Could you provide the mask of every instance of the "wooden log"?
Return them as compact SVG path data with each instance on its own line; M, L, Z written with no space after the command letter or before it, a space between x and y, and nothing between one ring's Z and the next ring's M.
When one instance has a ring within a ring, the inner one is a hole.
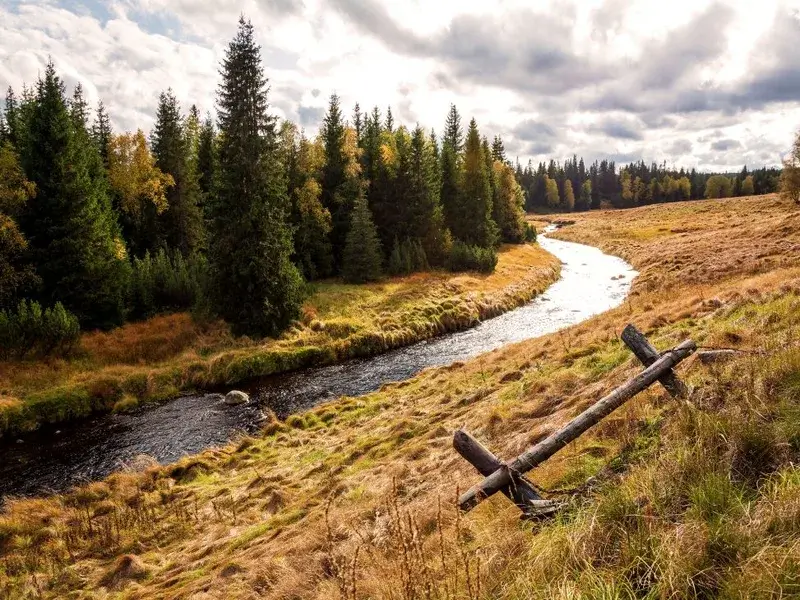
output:
M469 462L484 476L489 476L501 467L502 463L497 457L470 434L462 429L454 432L453 447L458 453ZM530 515L532 507L538 507L538 503L542 501L541 497L535 490L532 484L523 476L513 477L512 483L499 490L515 503L526 516ZM541 509L536 511L541 514Z
M654 348L643 334L630 323L624 329L621 337L623 341L645 367L649 367L660 357L660 353ZM688 389L686 385L678 379L671 369L657 381L659 382L670 395L676 398L683 398L688 396Z
M553 434L518 457L509 465L503 465L478 485L464 493L459 499L459 506L464 511L469 511L486 498L509 485L512 480L512 473L526 473L550 457L641 391L650 386L671 369L693 353L696 349L695 342L687 340L672 350L666 352L642 372L600 400Z

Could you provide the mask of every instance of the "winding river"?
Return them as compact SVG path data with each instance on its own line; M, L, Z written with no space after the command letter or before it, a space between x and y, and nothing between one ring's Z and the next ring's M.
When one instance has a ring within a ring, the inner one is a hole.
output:
M509 344L551 333L617 306L623 302L637 273L623 259L605 254L595 247L552 239L542 235L540 245L562 261L561 278L530 303L465 331L446 335L373 357L256 380L239 387L250 393L254 401L245 406L225 406L218 394L187 395L157 406L144 406L131 413L103 415L74 424L48 428L0 447L0 495L38 495L62 491L78 483L100 479L145 455L163 464L170 463L185 455L223 444L242 432L255 432L263 410L269 407L281 418L341 395L358 396L377 390L383 383L408 379L424 369L466 360Z

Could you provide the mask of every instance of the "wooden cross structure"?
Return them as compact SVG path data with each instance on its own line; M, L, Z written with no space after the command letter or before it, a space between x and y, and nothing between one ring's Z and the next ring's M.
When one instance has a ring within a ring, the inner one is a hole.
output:
M478 470L486 479L462 494L458 501L460 509L466 512L477 506L480 502L498 492L502 492L523 512L523 518L538 518L556 511L559 505L541 497L532 482L526 478L525 474L549 458L636 395L656 382L660 383L672 397L681 398L688 394L687 386L676 377L673 368L697 350L696 344L690 340L685 341L674 348L660 354L633 325L629 324L622 333L622 340L645 367L640 373L601 399L565 425L509 463L500 460L465 430L455 431L453 443L455 450Z

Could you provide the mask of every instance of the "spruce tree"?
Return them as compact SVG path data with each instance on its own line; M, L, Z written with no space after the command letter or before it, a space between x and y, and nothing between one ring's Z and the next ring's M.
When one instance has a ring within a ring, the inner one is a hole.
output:
M105 108L104 103L100 100L97 108L95 120L92 127L92 137L99 150L105 166L107 170L109 164L109 142L111 138L112 132L110 124L110 120Z
M345 168L346 164L346 158L344 153L345 131L345 125L338 96L334 94L330 97L328 110L323 120L319 135L323 142L325 160L321 175L321 201L324 208L328 210L332 218L331 241L334 253L336 265L341 268L342 254L349 225L349 212L350 208L344 200L342 193L346 180Z
M450 225L454 236L469 245L474 245L486 248L493 246L497 240L497 227L491 217L492 209L491 182L476 122L473 118L469 127L465 146L463 172L455 217Z
M441 188L440 197L446 225L453 233L459 228L458 221L460 217L459 181L461 166L461 152L463 145L463 132L461 128L461 118L455 106L452 104L446 120L440 157L441 167Z
M52 63L48 63L44 77L38 81L30 118L28 139L23 157L23 163L27 176L36 187L36 198L27 203L20 220L24 232L29 242L29 254L42 281L41 299L43 304L52 305L60 301L81 320L82 325L92 327L108 327L122 323L124 293L127 283L126 253L111 206L104 177L97 177L95 171L100 158L95 145L89 141L87 132L76 129L68 111L63 84L56 74Z
M197 165L196 169L201 197L201 206L204 217L208 218L208 208L214 188L214 184L217 168L216 145L216 136L213 122L209 113L202 124L199 132L197 154Z
M171 89L160 94L155 126L151 136L151 144L157 167L163 172L172 176L174 184L167 192L167 209L160 218L164 240L168 247L179 250L185 257L203 247L204 231L201 211L199 206L200 192L196 174L192 168L190 142L183 124L178 102Z
M382 254L379 237L365 198L361 195L357 199L352 210L350 228L347 235L343 256L342 275L345 280L350 283L363 283L378 280L382 274Z
M274 117L268 114L267 81L263 71L260 50L254 39L253 25L241 17L236 35L229 45L222 63L222 82L218 91L219 163L218 190L211 207L211 234L209 247L210 291L215 309L231 326L234 333L262 336L278 334L298 316L302 301L303 280L291 259L292 249L291 231L287 223L288 201L278 156Z
M9 86L7 90L5 104L5 120L8 132L8 139L17 150L21 150L20 112L18 102L13 88Z
M409 236L419 240L429 260L434 264L443 265L448 248L448 235L445 229L443 213L441 207L435 139L427 141L424 130L418 125L412 135L410 153L410 177L408 193Z

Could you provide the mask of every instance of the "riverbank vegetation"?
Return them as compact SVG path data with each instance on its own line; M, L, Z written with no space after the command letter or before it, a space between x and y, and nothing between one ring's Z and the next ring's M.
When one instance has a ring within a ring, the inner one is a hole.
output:
M42 358L41 353L28 359L0 361L0 437L100 411L130 409L139 403L166 399L182 391L239 382L246 379L314 365L328 364L354 357L372 355L450 331L462 329L526 303L558 278L559 262L537 245L506 245L498 253L498 265L492 274L454 274L439 270L397 277L365 285L352 285L330 280L315 283L315 292L305 301L300 319L278 338L260 340L233 336L223 321L196 321L186 312L153 317L106 332L93 332L70 338L72 350L66 358ZM156 300L171 288L158 286ZM4 322L0 312L0 334ZM36 351L35 339L29 349Z
M628 300L620 307L561 332L501 349L464 364L434 369L365 397L337 399L283 422L270 421L261 434L168 466L145 468L46 499L8 501L0 520L0 593L13 598L104 595L123 598L508 598L779 598L798 594L800 416L797 411L800 352L796 343L800 322L800 212L792 201L766 196L553 216L552 220L575 221L558 232L561 238L591 243L627 258L641 273ZM451 448L452 430L464 426L505 459L545 436L640 368L617 337L628 321L641 328L660 350L690 337L703 346L736 348L742 352L728 362L705 365L693 359L679 369L693 390L687 402L676 402L655 386L532 473L532 480L568 503L558 518L540 523L520 523L517 510L502 497L494 497L466 516L454 511L456 494L480 478Z

